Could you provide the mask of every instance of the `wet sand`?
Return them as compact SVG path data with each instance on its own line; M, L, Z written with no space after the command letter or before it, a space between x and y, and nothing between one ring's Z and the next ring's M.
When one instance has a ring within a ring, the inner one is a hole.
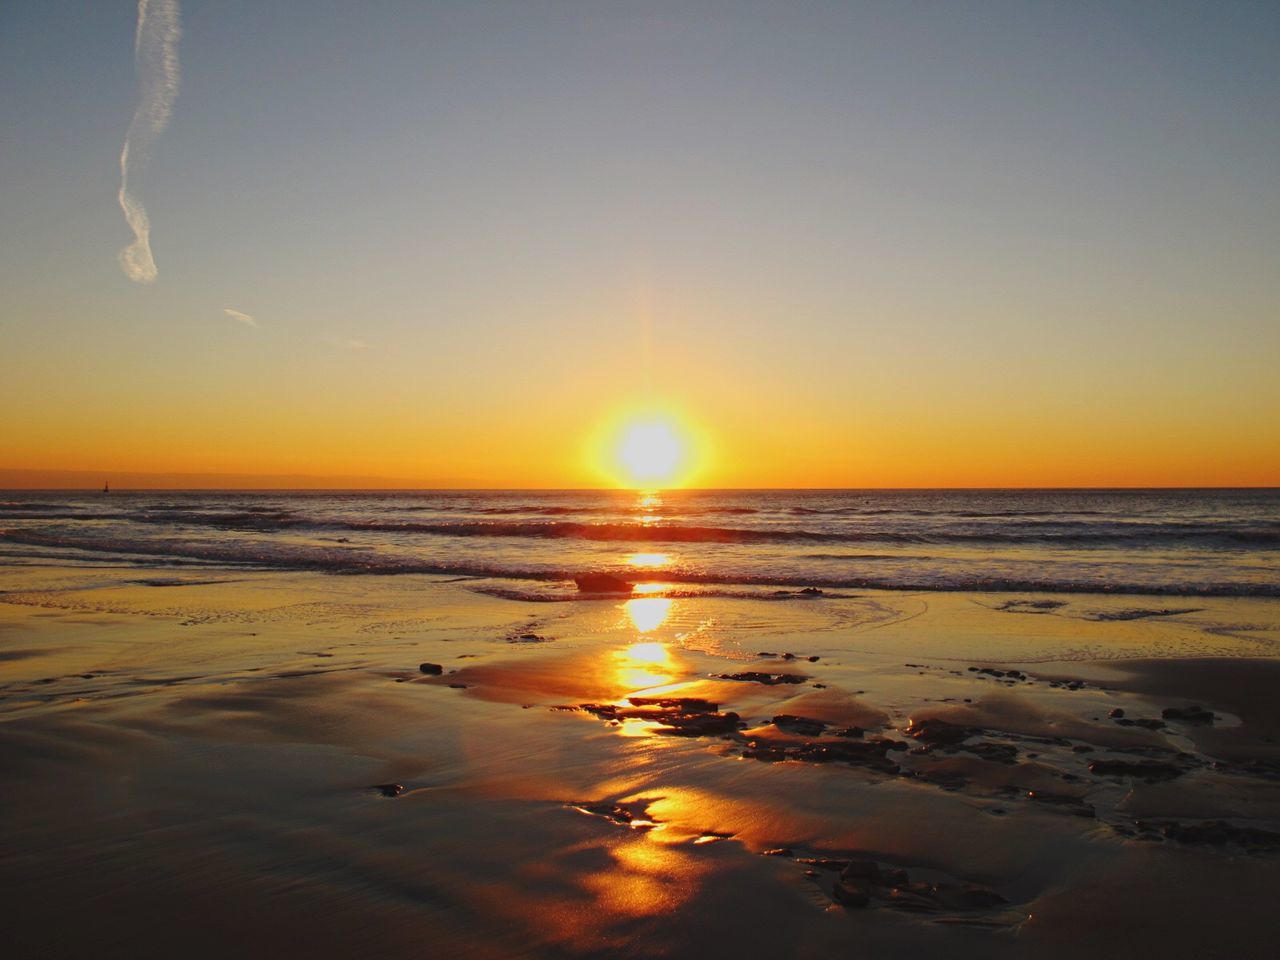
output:
M643 596L560 603L520 602L479 594L469 584L427 578L30 567L0 571L0 864L11 956L518 956L1271 957L1280 928L1272 903L1280 874L1280 601L1195 598L894 593L749 599Z

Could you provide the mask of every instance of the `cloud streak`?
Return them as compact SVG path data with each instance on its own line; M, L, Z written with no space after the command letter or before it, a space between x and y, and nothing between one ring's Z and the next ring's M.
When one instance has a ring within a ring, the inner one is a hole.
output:
M230 308L224 308L223 313L230 318L255 329L258 325L256 319L252 316L237 310Z
M139 102L127 132L120 157L121 183L118 195L119 204L136 239L119 252L120 264L126 276L134 282L149 284L156 280L158 273L150 245L150 221L144 206L129 186L130 174L140 172L148 160L151 146L168 123L177 94L179 81L178 44L181 34L179 5L177 0L139 0L135 45L135 60L139 77Z

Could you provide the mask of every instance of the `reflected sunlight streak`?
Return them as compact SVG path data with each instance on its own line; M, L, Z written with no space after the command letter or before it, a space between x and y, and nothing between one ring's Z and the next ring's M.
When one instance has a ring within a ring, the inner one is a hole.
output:
M617 661L615 676L617 683L629 690L645 689L668 684L676 680L676 666L665 644L654 642L634 644L615 653Z
M629 556L627 561L630 566L637 568L660 568L670 565L672 558L669 553L649 552L637 552Z
M674 601L670 598L656 597L645 597L626 601L624 605L626 613L632 624L639 633L649 633L661 626L668 619ZM661 646L657 644L641 644L637 646Z

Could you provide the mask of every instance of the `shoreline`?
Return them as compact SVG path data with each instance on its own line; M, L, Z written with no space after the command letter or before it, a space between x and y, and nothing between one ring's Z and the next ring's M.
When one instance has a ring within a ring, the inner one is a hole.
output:
M551 605L500 599L429 578L244 571L5 567L0 581L0 754L7 787L0 808L15 841L0 860L31 953L137 955L313 950L319 956L391 956L427 943L460 956L683 956L723 950L815 955L859 946L875 955L1044 956L1211 955L1224 946L1212 914L1236 926L1232 956L1269 956L1270 898L1280 861L1280 721L1272 695L1280 675L1280 600L1211 599L1196 609L1143 618L1088 618L1126 607L1126 597L1096 594L1045 609L1039 595L880 592L779 603L755 599L643 596ZM71 897L83 926L57 923ZM201 913L201 943L189 942L193 910Z

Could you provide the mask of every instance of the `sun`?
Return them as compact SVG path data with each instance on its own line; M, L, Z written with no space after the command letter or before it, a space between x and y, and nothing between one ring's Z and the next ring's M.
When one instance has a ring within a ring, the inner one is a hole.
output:
M711 459L710 435L684 410L671 403L646 403L615 407L603 415L587 438L584 447L584 463L593 473L611 486L642 491L672 490L687 486L705 472Z
M660 419L631 422L623 430L617 449L617 460L625 475L634 485L642 487L660 487L670 484L676 476L686 455L686 444L671 421Z

